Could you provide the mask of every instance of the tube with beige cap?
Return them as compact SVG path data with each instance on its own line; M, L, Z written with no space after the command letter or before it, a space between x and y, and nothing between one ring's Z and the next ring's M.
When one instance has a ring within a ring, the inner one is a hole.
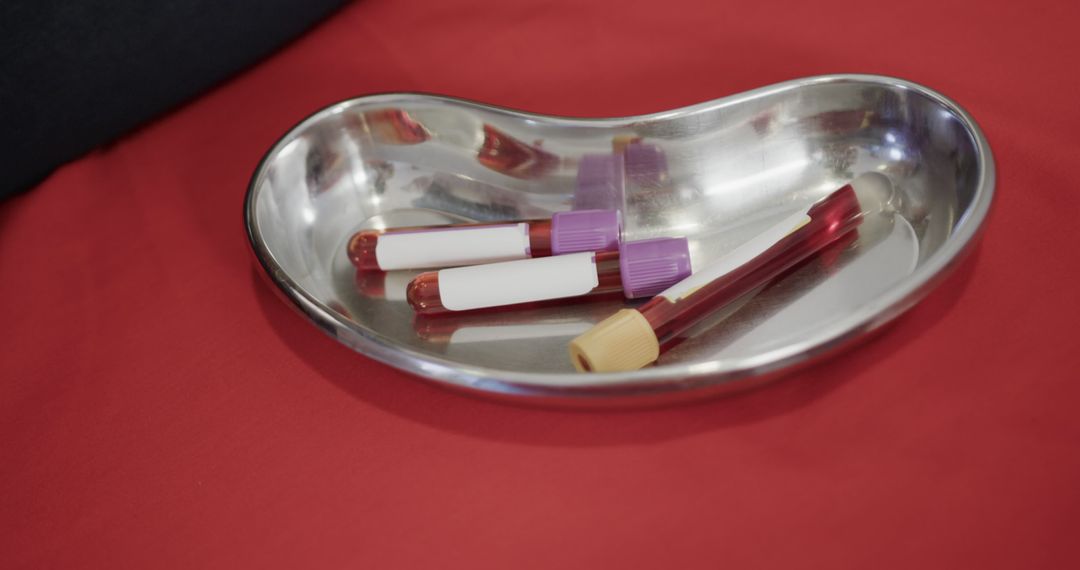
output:
M613 372L639 369L657 360L660 354L675 345L683 334L710 315L753 289L769 282L800 262L819 252L856 228L868 211L859 203L872 196L876 201L884 196L892 196L892 185L884 175L870 173L861 176L825 197L801 209L721 258L667 289L639 308L621 310L571 341L569 349L571 359L577 370L589 372Z

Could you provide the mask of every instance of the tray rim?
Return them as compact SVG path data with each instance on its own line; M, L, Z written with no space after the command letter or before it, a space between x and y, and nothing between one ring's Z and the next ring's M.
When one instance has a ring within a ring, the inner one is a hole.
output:
M243 205L245 231L252 256L278 296L334 339L365 356L411 374L448 387L499 398L571 405L616 404L624 400L658 402L747 388L822 359L854 344L912 307L963 260L982 234L995 195L996 169L990 145L975 119L955 101L932 89L904 79L874 74L830 74L794 79L679 108L635 116L590 118L537 114L459 98L420 92L377 93L345 99L320 108L288 129L261 157L248 183ZM264 177L269 159L312 123L352 105L383 100L436 99L524 118L541 118L554 124L625 124L717 109L788 90L825 83L868 83L914 91L937 102L957 116L975 143L979 177L970 207L960 215L948 240L912 273L857 312L822 329L814 338L791 343L753 357L698 363L678 363L619 373L536 373L472 366L405 348L348 322L293 281L280 266L262 240L255 214L255 197Z

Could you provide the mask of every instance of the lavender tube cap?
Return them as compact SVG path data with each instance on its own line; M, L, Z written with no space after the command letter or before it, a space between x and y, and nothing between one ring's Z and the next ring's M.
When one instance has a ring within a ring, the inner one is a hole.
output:
M618 210L575 210L555 213L552 218L551 227L551 250L553 255L590 251L615 251L621 242L622 224L621 215Z
M620 245L620 271L625 297L631 299L655 295L691 275L692 271L687 238L659 238L626 242Z

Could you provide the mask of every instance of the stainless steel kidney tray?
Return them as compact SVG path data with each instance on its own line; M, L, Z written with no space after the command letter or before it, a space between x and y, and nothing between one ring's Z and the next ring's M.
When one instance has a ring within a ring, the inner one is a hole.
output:
M245 203L245 223L254 255L274 286L314 324L358 353L443 385L521 401L567 405L617 405L694 398L753 386L870 333L914 304L972 246L989 211L995 184L994 162L987 141L973 119L955 103L931 89L900 79L866 75L829 75L791 81L679 109L634 117L585 119L536 115L451 98L419 94L380 94L347 100L320 110L286 133L266 154L251 179ZM687 236L696 267L724 254L790 211L824 195L864 172L884 173L896 187L896 214L879 223L864 223L854 241L838 246L720 312L651 367L632 372L601 374L575 373L567 355L567 341L629 302L580 300L556 306L417 319L404 298L404 286L416 272L357 272L344 254L348 238L359 229L463 222L542 218L572 207L582 156L624 153L627 143L649 151L616 174L623 194L625 238ZM363 359L358 356L357 381L363 381Z

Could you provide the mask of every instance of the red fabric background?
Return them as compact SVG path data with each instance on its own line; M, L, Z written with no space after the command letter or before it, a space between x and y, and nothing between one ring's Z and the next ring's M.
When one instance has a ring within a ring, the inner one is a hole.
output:
M188 106L59 171L35 191L0 205L0 371L0 566L7 568L326 568L624 568L807 567L830 568L1063 568L1080 566L1080 354L1077 231L1080 215L1077 2L855 2L672 1L660 2L370 2L356 4L276 56ZM636 114L681 106L792 78L834 72L872 72L904 77L940 90L965 106L985 128L999 163L998 197L981 247L950 279L877 340L772 386L740 397L651 411L591 413L523 409L452 394L356 355L305 323L271 293L254 271L242 230L241 205L248 176L273 140L309 112L333 101L368 92L422 89L539 112L588 116Z

